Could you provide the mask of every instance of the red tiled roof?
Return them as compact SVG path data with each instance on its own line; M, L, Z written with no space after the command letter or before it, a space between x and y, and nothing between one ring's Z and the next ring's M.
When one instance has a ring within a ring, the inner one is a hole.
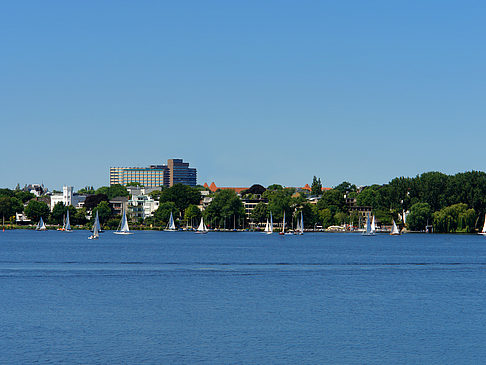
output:
M209 188L210 191L213 192L217 191L218 189L225 190L232 190L236 192L237 193L241 193L239 192L249 189L246 187L217 187L213 181L208 187L208 184L206 182L204 185L205 188Z

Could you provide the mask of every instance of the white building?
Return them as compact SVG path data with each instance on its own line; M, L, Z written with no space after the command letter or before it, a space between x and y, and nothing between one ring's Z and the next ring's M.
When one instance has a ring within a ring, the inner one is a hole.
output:
M73 193L73 186L63 186L63 193L53 193L50 197L51 201L50 206L51 212L57 203L62 202L66 206L72 205L77 208L81 208L86 198L86 196Z
M155 200L147 194L152 191L156 190L158 189L147 188L139 188L137 189L130 189L131 197L128 203L128 211L132 218L145 218L153 216L153 213L158 209L159 205L159 201Z

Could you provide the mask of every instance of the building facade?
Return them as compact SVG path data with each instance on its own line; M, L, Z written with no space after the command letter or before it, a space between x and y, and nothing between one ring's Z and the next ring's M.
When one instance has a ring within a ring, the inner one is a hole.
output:
M52 211L57 203L62 202L66 207L71 205L77 208L81 208L87 196L78 194L73 192L73 186L63 186L63 193L53 193L50 197L50 210Z
M125 186L130 183L138 183L148 188L152 188L164 186L169 187L175 184L180 183L185 185L194 186L197 184L197 169L189 167L189 163L184 163L182 159L169 159L167 165L151 165L148 167L110 167L110 185L120 184Z

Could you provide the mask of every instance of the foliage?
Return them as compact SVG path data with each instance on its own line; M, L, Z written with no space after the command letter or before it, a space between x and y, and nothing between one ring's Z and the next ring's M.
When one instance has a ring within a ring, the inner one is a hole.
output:
M77 225L82 225L86 224L88 220L87 220L86 216L87 212L85 207L78 209L77 208L74 215L72 215L73 219L73 223ZM70 217L71 215L71 210L70 212Z
M315 176L314 175L313 180L311 187L311 194L315 196L321 195L322 193L322 184L320 178L319 179Z
M346 202L343 193L338 190L333 189L323 192L321 198L317 204L318 210L326 209L330 209L334 211L346 212Z
M63 220L66 213L67 209L63 202L59 202L54 205L54 206L50 216L51 218L51 222L55 224L59 224L63 223Z
M127 186L142 187L144 187L141 183L137 182L131 182L126 185Z
M158 208L154 213L154 219L156 223L156 224L160 225L165 226L168 224L170 217L171 212L173 213L178 210L177 209L176 205L174 202L167 201L165 202L160 203Z
M343 194L347 194L352 192L356 192L357 188L356 185L352 184L348 182L345 181L332 189L335 190L339 191Z
M452 232L473 232L476 219L476 214L473 208L467 210L467 204L459 203L444 208L439 211L434 213L434 230L437 232L447 233Z
M122 185L118 184L114 184L109 187L104 186L96 190L96 194L105 194L108 198L110 200L117 197L126 197L130 196L126 188Z
M267 190L272 190L270 191L279 190L283 190L283 187L281 185L277 184L272 184L267 187Z
M269 213L267 205L263 202L259 202L255 207L252 212L250 218L256 223L261 223L265 221L269 217Z
M184 210L191 204L198 205L201 199L201 194L199 190L190 186L181 184L175 184L171 187L163 190L160 196L160 203L171 202L175 204L174 214L178 215L183 214Z
M33 199L32 201L31 199L25 209L25 213L29 219L31 219L33 222L37 222L43 216L45 220L49 215L50 211L48 206L45 202L39 201Z
M241 193L242 196L249 194L254 195L262 195L266 190L263 186L258 184L255 184L250 187L250 188L243 191Z
M185 213L184 218L187 223L191 222L191 224L196 224L196 222L198 222L201 217L202 213L200 209L195 205L191 204L185 209Z
M412 206L408 215L406 219L406 223L409 229L413 231L421 231L425 230L426 225L432 223L432 211L428 203L417 203Z
M87 196L84 202L84 206L87 210L91 210L96 207L103 201L108 202L108 196L105 194L94 194L96 195L91 195Z
M222 190L217 192L211 203L206 209L204 213L207 220L213 224L211 225L224 226L227 220L233 218L232 223L245 217L245 211L242 202L233 190ZM228 227L232 225L229 223Z
M99 218L101 224L105 223L110 219L113 214L112 210L108 202L106 201L102 201L93 209L92 214L92 218L93 222L96 216L96 212L98 212Z
M273 190L267 189L263 196L268 199L268 210L272 213L274 222L278 221L282 221L284 212L286 216L286 220L291 219L293 210L291 206L292 196L292 189L281 189Z
M77 193L79 194L88 195L95 194L95 190L93 186L86 186L83 188L79 189Z

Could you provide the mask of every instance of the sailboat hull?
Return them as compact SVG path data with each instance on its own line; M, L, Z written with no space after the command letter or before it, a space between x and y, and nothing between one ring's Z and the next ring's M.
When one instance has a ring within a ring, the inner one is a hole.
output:
M122 235L130 235L134 233L129 232L124 232L116 231L112 233L115 233L113 234Z
M477 234L481 235L486 236L486 232L480 232Z

